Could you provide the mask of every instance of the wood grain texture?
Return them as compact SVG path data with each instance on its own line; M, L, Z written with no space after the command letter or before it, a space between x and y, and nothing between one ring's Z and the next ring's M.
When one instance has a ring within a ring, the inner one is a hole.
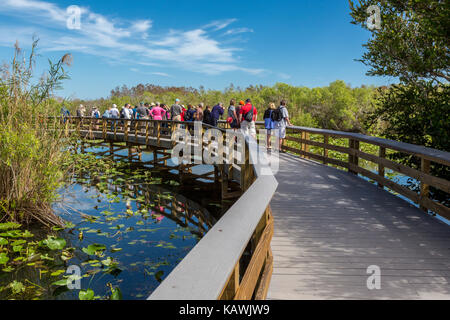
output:
M279 185L271 204L275 227L272 243L274 266L272 278L267 298L272 299L431 299L450 299L450 229L448 225L426 214L418 208L355 175L289 154L281 154L280 159L280 169L276 175ZM367 267L377 264L381 269L381 290L368 290L366 284L368 276Z

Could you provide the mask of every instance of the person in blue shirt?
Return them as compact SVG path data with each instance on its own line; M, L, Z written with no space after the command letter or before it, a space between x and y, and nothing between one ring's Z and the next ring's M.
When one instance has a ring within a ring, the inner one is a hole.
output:
M106 118L107 119L111 117L110 113L110 109L112 108L107 108L109 109L105 110L104 114L103 112L102 118Z
M273 115L274 111L276 108L274 103L269 103L269 108L265 111L264 116L265 129L267 130L267 150L271 152L271 142L272 130L275 129L275 122L273 119Z
M68 117L70 117L70 111L63 105L61 109L61 116L62 114L64 125L66 122Z
M219 119L224 113L223 103L220 103L213 107L213 108L211 112L211 125L214 125L212 126L217 127L217 124Z

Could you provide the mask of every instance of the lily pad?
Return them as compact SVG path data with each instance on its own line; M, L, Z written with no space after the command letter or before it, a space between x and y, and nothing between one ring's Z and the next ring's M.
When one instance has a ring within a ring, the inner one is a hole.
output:
M94 291L90 289L86 289L88 290L80 290L79 295L79 299L82 300L94 300Z
M61 238L57 238L53 236L49 236L46 240L43 241L43 245L44 244L51 250L61 250L66 246L66 242L65 240Z
M101 244L92 244L87 247L88 248L83 248L82 251L89 255L94 255L105 250L106 250L106 246Z

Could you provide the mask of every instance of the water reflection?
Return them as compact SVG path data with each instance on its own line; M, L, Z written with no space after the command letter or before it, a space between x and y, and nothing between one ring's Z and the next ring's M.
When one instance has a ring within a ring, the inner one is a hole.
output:
M75 183L61 191L61 201L54 205L55 211L66 221L72 224L69 229L59 231L54 234L66 240L66 250L71 259L63 260L61 251L48 252L48 259L33 265L25 265L11 273L0 273L0 287L15 280L25 283L32 283L37 293L35 297L42 299L78 299L79 290L68 290L66 286L51 285L63 277L66 269L71 265L78 265L82 271L81 289L92 289L98 298L107 298L111 292L108 286L119 287L124 299L145 299L188 253L214 224L229 205L223 205L210 186L210 192L196 192L192 186L187 188L172 179L170 175L157 174L154 170L150 175L143 174L149 169L129 166L119 170L109 179L101 180L86 173L73 179ZM34 241L45 239L48 234L38 228L33 228ZM94 253L89 250L97 246L106 248ZM0 293L0 299L8 298Z

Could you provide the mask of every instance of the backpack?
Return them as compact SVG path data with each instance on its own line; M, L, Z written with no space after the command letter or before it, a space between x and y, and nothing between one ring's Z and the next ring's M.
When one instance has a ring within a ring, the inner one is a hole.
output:
M193 121L194 116L195 112L195 110L194 109L190 109L186 111L185 116L185 121Z
M279 108L273 111L272 116L272 120L278 122L282 121L284 117L283 116L282 108L286 108L284 106L280 106Z
M244 119L244 120L248 122L252 122L253 120L254 111L254 107L253 104L251 110L247 113L245 114Z

